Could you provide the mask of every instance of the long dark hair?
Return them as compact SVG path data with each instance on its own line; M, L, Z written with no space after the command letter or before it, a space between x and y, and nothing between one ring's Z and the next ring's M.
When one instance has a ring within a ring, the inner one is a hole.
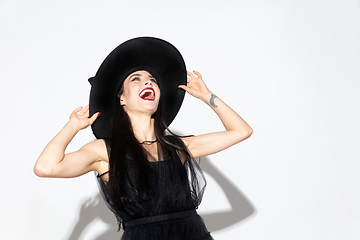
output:
M135 199L140 202L146 200L148 196L147 194L149 187L149 179L151 172L150 164L147 158L145 150L136 138L134 134L129 116L125 111L118 98L117 99L115 113L113 123L113 128L111 144L111 149L109 163L110 167L109 172L109 176L110 192L113 199L121 206L123 206ZM171 134L176 135L169 131L166 124L163 119L161 99L160 99L157 111L153 114L154 122L154 127L156 138L159 144L166 150L171 146L186 152L188 151L182 147L168 141L165 137L165 130L168 130ZM120 91L118 97L123 93ZM133 191L129 191L129 185L132 190Z

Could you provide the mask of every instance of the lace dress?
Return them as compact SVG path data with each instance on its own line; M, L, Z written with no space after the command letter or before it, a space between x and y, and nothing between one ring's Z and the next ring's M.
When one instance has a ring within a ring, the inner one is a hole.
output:
M194 159L186 159L184 154L181 153L173 147L170 147L170 151L166 151L158 146L158 159L149 157L149 162L152 172L149 179L150 183L150 188L148 194L148 200L140 202L135 199L125 206L120 206L113 201L110 194L109 186L104 177L105 173L97 176L100 191L106 202L109 208L115 215L119 223L123 223L125 230L121 239L124 240L168 240L213 239L206 228L202 219L195 211L200 203L206 183L203 173ZM184 146L183 141L174 136L166 136L166 140L176 145ZM133 190L129 183L127 191L130 197ZM128 160L130 165L132 160Z

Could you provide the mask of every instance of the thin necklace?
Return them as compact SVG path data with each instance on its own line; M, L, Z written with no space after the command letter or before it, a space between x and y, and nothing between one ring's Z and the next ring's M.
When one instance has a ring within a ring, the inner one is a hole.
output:
M139 144L142 144L150 145L156 142L157 140L158 139L151 141L144 141Z

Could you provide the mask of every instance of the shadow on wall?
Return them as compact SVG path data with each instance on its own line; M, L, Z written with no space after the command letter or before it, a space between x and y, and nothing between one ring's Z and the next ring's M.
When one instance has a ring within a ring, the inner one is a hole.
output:
M252 215L255 211L254 207L241 191L223 174L213 165L208 157L201 157L201 169L212 177L218 184L223 191L227 198L231 206L231 210L229 211L207 214L201 214L206 224L206 226L210 232L221 230L237 223L247 218Z
M251 216L256 211L250 202L233 183L222 174L211 162L208 157L203 157L200 164L203 171L212 176L222 189L228 200L231 206L231 210L229 211L207 214L201 214L209 231L212 232L226 228L235 224ZM81 235L85 232L88 225L94 220L99 218L103 222L108 225L108 229L101 233L94 239L99 240L120 239L123 231L117 232L118 228L114 215L107 207L99 192L95 198L91 197L85 200L81 205L79 212L78 222L77 222L72 230L68 240L78 240Z
M118 233L118 227L116 219L111 211L107 207L100 193L99 193L94 197L90 197L85 200L81 205L79 212L78 220L71 232L68 240L79 240L82 234L86 233L87 226L91 224L93 220L99 219L107 225L107 230L97 234L100 234L96 238L94 237L91 239L99 240L120 239L122 234L122 230Z

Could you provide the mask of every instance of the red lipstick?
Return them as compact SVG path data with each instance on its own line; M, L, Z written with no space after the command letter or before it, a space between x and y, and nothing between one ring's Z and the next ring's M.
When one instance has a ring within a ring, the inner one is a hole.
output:
M139 93L140 98L144 99L142 100L154 101L155 99L155 92L153 88L149 87L145 88Z

